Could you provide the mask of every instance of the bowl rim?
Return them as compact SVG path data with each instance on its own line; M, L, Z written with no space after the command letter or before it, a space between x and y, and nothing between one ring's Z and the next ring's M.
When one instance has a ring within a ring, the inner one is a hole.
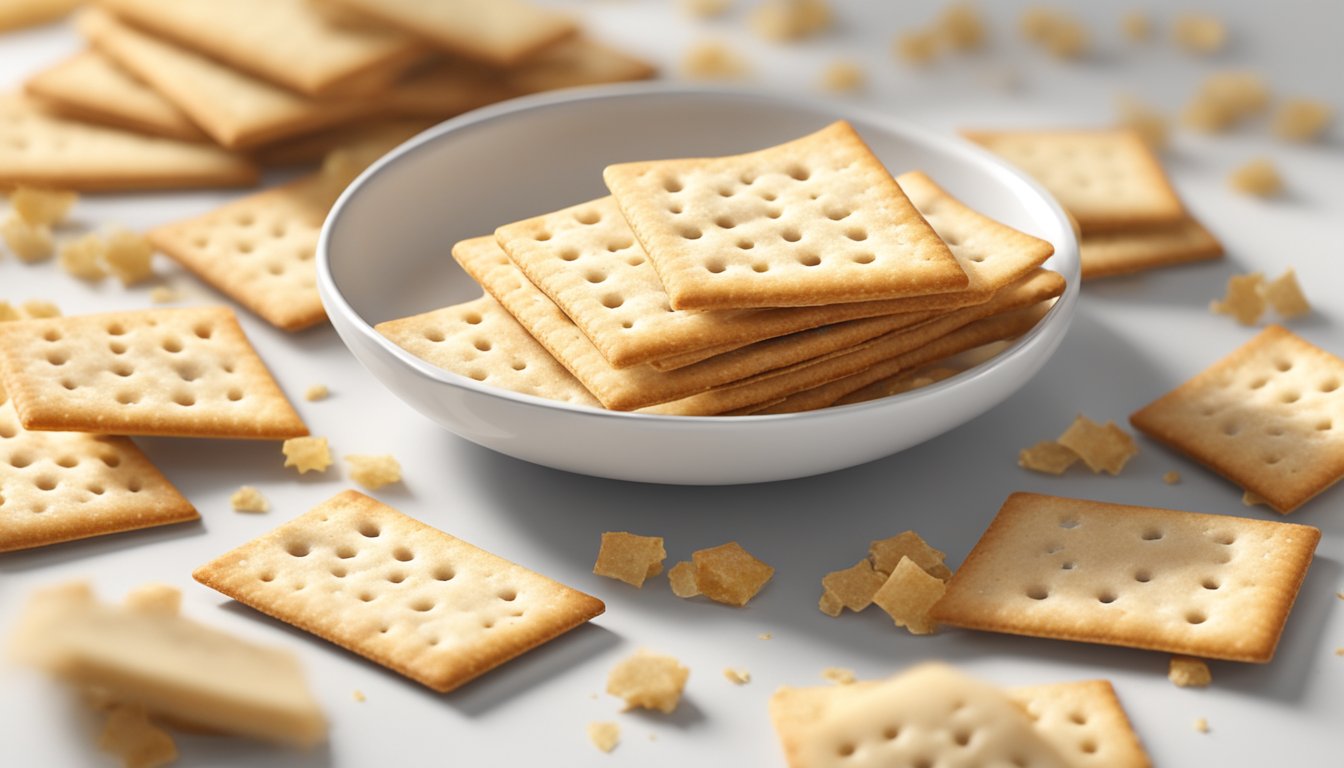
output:
M319 233L316 262L319 292L327 313L348 319L352 330L424 378L519 405L600 418L660 423L664 425L726 425L786 421L792 423L881 410L894 405L938 397L946 390L980 380L1012 360L1026 355L1054 325L1063 324L1060 336L1067 332L1080 291L1080 265L1076 235L1063 208L1039 183L989 151L965 139L935 132L870 107L847 104L818 96L780 93L732 86L647 82L598 85L530 95L501 102L454 117L422 131L373 162L344 190L330 210ZM612 410L553 400L484 384L430 364L385 338L347 301L332 273L329 257L334 228L344 212L368 182L404 158L460 130L520 115L592 102L652 97L680 98L709 97L752 100L819 113L833 112L835 118L876 124L891 133L933 146L936 150L973 159L1001 183L1017 192L1017 197L1031 213L1053 221L1062 235L1052 256L1066 281L1065 291L1038 323L991 359L928 386L870 401L785 414L751 414L732 417L671 415Z

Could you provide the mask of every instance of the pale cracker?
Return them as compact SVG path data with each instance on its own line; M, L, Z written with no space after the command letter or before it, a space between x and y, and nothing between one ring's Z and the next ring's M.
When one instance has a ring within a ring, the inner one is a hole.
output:
M66 15L84 0L7 0L0 8L0 31L8 31L52 22Z
M592 722L587 725L586 732L591 743L602 752L609 753L619 744L620 731L618 723L607 721Z
M1129 420L1140 431L1200 461L1244 489L1255 493L1281 514L1291 512L1344 476L1344 361L1275 324L1184 384L1134 413Z
M1078 240L1083 280L1131 273L1162 267L1220 258L1224 252L1222 244L1202 225L1191 217L1177 224L1089 234Z
M610 671L606 688L607 693L623 698L626 710L637 707L656 710L670 715L678 705L690 671L671 656L640 650L636 654L621 661Z
M283 466L295 468L299 474L305 474L310 471L325 472L333 463L327 438L321 437L306 436L287 439L282 443L282 452L285 457Z
M391 455L356 455L345 456L348 467L347 476L356 483L372 491L390 484L401 482L402 478L400 463Z
M306 428L244 335L231 309L222 306L174 309L152 309L0 324L0 376L26 429L257 439L278 439L307 434Z
M0 95L0 188L28 185L85 191L115 191L249 185L256 182L258 171L251 163L217 147L150 136L58 118L46 113L23 96Z
M7 467L0 484L0 552L43 546L60 542L198 519L198 513L188 501L127 438L93 435L77 432L31 432L22 427L11 403L0 403L0 465Z
M440 692L450 690L586 622L604 610L602 602L424 524L356 491L345 491L277 529L198 568L192 575L200 582L254 608L339 645Z
M914 208L889 173L848 123L840 121L801 139L753 153L729 157L640 162L611 165L604 170L605 181L658 272L675 309L711 309L798 306L943 293L966 289L969 280L946 246Z
M222 5L212 0L175 0L168 4L153 0L101 0L100 5L128 22L187 47L205 53L243 71L309 95L358 86L364 92L385 83L424 56L425 48L415 37L396 31L364 25L356 29L331 25L305 0L234 0Z
M10 211L0 222L0 235L6 247L20 260L27 263L33 263L49 259L55 248L53 235L50 226L42 224L31 224L26 221L15 211Z
M1173 225L1189 218L1156 157L1140 137L1130 129L1103 129L1097 130L1026 131L964 131L963 135L996 153L1036 179L1078 220L1085 235L1139 226Z
M569 16L533 4L524 0L491 0L487 4L471 0L441 0L437 3L418 0L314 0L320 2L331 2L431 41L449 52L500 67L509 67L523 63L533 55L575 33L577 26Z
M947 594L933 609L932 618L942 624L1013 634L1107 644L1213 658L1260 663L1270 661L1321 534L1318 529L1293 524L1097 502L1016 492L1011 495L949 583Z
M16 657L82 689L99 689L109 701L142 706L152 715L169 717L181 725L308 748L325 739L326 727L322 713L307 686L298 660L288 651L259 646L166 611L146 611L98 603L87 584L74 583L46 589L31 597L12 641Z
M790 768L906 766L936 764L942 768L973 768L992 765L1016 765L1034 768L1063 768L1071 763L1034 727L1026 712L1004 692L941 663L924 663L884 681L862 681L851 685L810 688L781 688L770 698L770 715Z
M576 37L550 46L520 65L502 73L502 82L515 92L522 94L599 84L643 80L656 76L656 69L649 62L627 53L583 37Z
M378 106L371 98L313 99L251 76L196 51L165 41L121 22L101 9L94 8L80 13L77 20L79 30L95 47L162 95L220 145L233 149L248 148L344 123L375 112Z
M375 330L405 350L439 368L504 389L544 398L593 407L600 407L598 400L492 297L484 296L479 299L422 314L377 324Z
M207 137L181 110L154 89L133 77L97 50L85 50L30 77L23 86L27 94L39 98L55 112L77 119L185 141L204 141Z
M12 208L25 222L34 225L54 226L65 221L78 199L78 194L65 190L19 187L9 194L9 201Z

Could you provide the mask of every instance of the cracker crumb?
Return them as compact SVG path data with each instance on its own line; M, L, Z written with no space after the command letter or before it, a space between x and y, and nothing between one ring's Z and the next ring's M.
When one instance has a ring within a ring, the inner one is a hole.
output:
M1320 138L1333 118L1333 111L1330 106L1320 101L1298 98L1284 100L1275 114L1271 126L1272 133L1279 138L1291 141L1304 142L1314 141Z
M301 474L311 471L324 472L332 464L332 460L327 439L323 437L310 437L290 438L283 443L282 450L286 458L284 467L295 467Z
M950 5L941 12L935 21L934 27L939 37L952 49L962 51L978 50L984 46L987 36L987 29L981 14L977 8L969 3L962 2Z
M872 563L868 558L864 558L851 567L831 572L822 578L823 598L820 606L822 611L835 617L838 613L831 614L828 608L827 596L834 597L833 606L836 601L842 607L855 612L862 611L872 604L874 595L886 580L886 575L875 571Z
M1056 439L1060 444L1076 453L1094 474L1104 471L1114 476L1118 475L1130 459L1138 453L1138 447L1132 436L1111 421L1102 426L1079 413L1074 422Z
M1202 659L1180 655L1173 655L1170 660L1168 676L1170 681L1178 687L1207 687L1212 681L1211 673L1206 663Z
M54 242L49 225L33 225L26 222L16 212L11 212L0 224L0 235L11 252L23 262L32 263L50 258L54 251Z
M144 707L138 704L120 703L112 706L98 741L98 746L101 750L118 756L127 768L155 768L171 763L177 759L178 751L171 736L151 722Z
M345 457L348 467L348 474L351 480L368 489L373 490L402 481L400 463L391 455L348 455Z
M1335 651L1335 655L1340 656L1344 656L1344 647L1338 647Z
M147 583L132 588L124 599L125 607L139 613L164 616L180 616L180 611L182 595L179 589L170 585L159 583Z
M1229 177L1229 183L1234 190L1257 197L1266 198L1277 196L1283 191L1284 184L1276 168L1268 158L1257 158L1234 170Z
M848 685L853 684L856 680L855 672L852 669L840 667L827 667L822 670L821 675L822 678L838 685Z
M696 583L695 568L692 562L682 561L673 566L668 572L668 578L673 594L680 598L688 598L697 596L701 593Z
M1169 145L1170 124L1168 118L1156 109L1129 96L1120 98L1118 106L1120 124L1133 129L1152 150L1161 152Z
M179 293L170 287L161 285L155 287L150 290L149 295L151 302L158 304L169 303L174 302L180 299Z
M773 640L773 633L767 632L759 633L757 638L764 641ZM1341 599L1344 599L1344 595L1341 595Z
M825 30L831 24L831 12L827 0L766 0L751 13L750 26L757 35L768 40L780 42L800 40Z
M152 261L154 248L145 235L118 228L108 235L103 253L103 258L107 271L128 286L142 282L153 276Z
M591 743L599 750L605 753L611 753L619 742L619 727L617 723L608 721L598 721L589 723L586 728L587 735Z
M851 61L836 61L827 66L823 73L821 85L824 89L834 92L851 92L859 90L864 86L865 78L864 72L860 65Z
M1289 268L1280 276L1259 286L1266 301L1279 315L1287 320L1307 314L1311 311L1311 306L1302 291L1293 269Z
M353 700L359 703L363 703L367 700L365 695L360 689L355 689L352 694Z
M1162 477L1163 483L1170 485L1178 484L1181 480L1181 475L1176 471L1172 470L1165 473Z
M875 570L889 576L904 558L908 558L931 576L944 582L951 578L952 572L945 564L946 554L931 546L914 531L904 531L898 535L870 542L869 555Z
M750 672L744 669L731 667L728 667L723 670L724 677L734 684L739 686L744 685L750 682L751 678Z
M1151 19L1146 13L1139 11L1130 11L1123 17L1121 26L1124 36L1132 42L1145 42L1151 38L1153 27Z
M78 199L76 192L19 186L10 195L10 202L14 211L29 225L50 227L63 222Z
M1190 52L1205 55L1218 52L1225 46L1228 34L1225 25L1216 17L1206 14L1187 13L1179 16L1174 20L1172 31L1175 42L1182 48Z
M34 319L60 317L62 314L58 307L52 302L43 300L30 300L23 303L20 307L26 317L30 319Z
M637 707L671 713L678 705L690 670L683 666L674 657L641 650L634 655L618 663L609 674L606 691L625 700L625 710Z
M692 554L697 588L707 597L717 602L742 607L756 595L773 576L774 569L753 556L734 541L720 546L696 551Z
M694 17L705 19L719 16L726 12L732 4L732 0L681 0L680 5L684 12Z
M323 400L329 396L329 390L327 386L322 384L316 384L307 388L304 394L305 400L311 402Z
M230 496L230 502L233 509L238 512L261 513L268 512L269 504L262 494L254 487L244 485L237 490Z
M1207 133L1221 132L1233 127L1245 119L1266 109L1270 99L1269 87L1265 80L1257 73L1242 71L1225 71L1212 74L1205 78L1182 114L1182 120L1188 127Z
M1266 505L1266 501L1264 498L1253 492L1248 490L1244 490L1242 498L1243 505L1248 507L1260 505Z
M1032 447L1020 450L1017 464L1024 469L1057 475L1061 474L1076 462L1079 458L1078 454L1055 441L1050 440L1039 442Z
M621 581L641 589L645 580L661 573L666 555L663 537L637 535L627 532L603 532L601 536L600 550L592 570L593 574Z
M7 322L16 321L22 319L22 314L8 302L4 301L0 301L0 322Z
M897 627L906 627L911 634L924 635L933 633L938 628L928 615L934 604L942 598L946 591L946 583L928 573L908 557L904 556L874 597L874 603L891 617Z
M824 591L818 602L818 609L823 613L831 617L838 617L843 609L843 602L834 594L828 591Z
M1028 7L1020 18L1019 26L1024 37L1058 58L1063 59L1077 59L1086 55L1090 46L1090 37L1085 27L1076 17L1055 9L1038 6Z
M682 71L686 77L698 80L729 80L743 78L748 74L748 67L744 58L721 42L715 41L704 41L691 47L682 59Z
M1263 275L1257 272L1243 275L1233 275L1229 277L1225 297L1211 302L1210 309L1214 313L1231 315L1242 325L1250 326L1255 324L1264 312L1267 303L1262 291Z
M1200 717L1195 719L1193 724L1194 730L1200 733L1207 733L1211 730L1209 724L1206 718Z
M924 65L933 61L939 53L939 38L935 32L920 29L900 33L894 38L892 49L897 58L909 64Z
M107 275L102 263L106 250L106 245L102 238L95 234L90 233L64 243L60 248L58 255L58 264L65 271L76 278L92 281L100 280Z
M1344 600L1344 592L1337 592L1336 595L1337 599Z

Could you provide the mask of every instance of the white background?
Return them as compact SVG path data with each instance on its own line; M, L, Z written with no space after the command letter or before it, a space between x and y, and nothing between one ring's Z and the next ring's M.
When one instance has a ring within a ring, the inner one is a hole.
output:
M179 585L191 617L300 653L332 725L330 744L307 755L222 738L181 737L182 765L732 765L776 765L782 760L766 714L766 698L780 684L819 684L821 668L845 665L864 677L884 676L920 660L941 658L1004 686L1099 677L1111 679L1157 766L1336 765L1344 714L1344 602L1334 596L1344 588L1344 487L1325 492L1290 519L1322 528L1324 537L1274 661L1264 666L1214 663L1210 690L1179 690L1166 681L1164 654L948 630L924 639L904 634L876 611L830 619L815 609L821 575L857 561L869 540L914 528L960 563L1008 492L1022 490L1264 518L1275 514L1241 506L1239 489L1144 438L1140 454L1118 479L1075 470L1058 478L1025 472L1014 465L1018 449L1058 434L1078 412L1117 421L1244 342L1255 332L1206 310L1231 273L1295 268L1317 310L1289 327L1336 354L1344 353L1340 303L1344 232L1344 129L1317 146L1291 146L1272 140L1259 120L1223 137L1178 133L1166 164L1189 207L1227 244L1225 261L1088 284L1070 335L1052 361L1025 389L994 411L916 449L854 469L807 480L731 488L662 487L589 479L529 465L482 450L437 428L388 394L349 355L329 328L288 336L243 313L245 328L315 433L329 437L336 453L394 453L404 466L406 483L374 494L415 517L604 599L609 610L595 622L449 695L435 694L334 647L235 605L190 580L189 570L348 487L338 466L319 478L283 469L278 444L145 438L137 441L202 512L203 522L0 556L0 631L6 630L33 587L75 577L92 578L109 600L147 579ZM941 131L978 127L1103 124L1113 118L1115 95L1127 91L1168 110L1179 108L1207 72L1246 67L1267 75L1278 95L1302 94L1344 106L1335 53L1344 7L1330 2L1230 3L1216 11L1232 27L1232 44L1217 58L1196 58L1175 50L1164 36L1139 46L1122 39L1118 19L1140 3L1078 3L1096 39L1094 57L1062 64L1027 47L1015 32L1020 2L993 3L991 47L916 70L890 56L893 33L929 21L937 3L838 1L835 29L792 47L758 41L746 31L745 6L712 24L689 19L668 2L567 2L597 34L655 59L672 77L687 46L707 37L727 41L748 57L759 85L782 90L813 91L825 64L844 56L864 65L871 82L855 99ZM672 564L696 549L735 539L779 570L774 581L744 610L674 598L659 578L640 591L589 574L601 530L664 535ZM111 765L91 747L98 725L57 688L25 670L0 665L1 764L17 766ZM619 713L619 700L601 693L608 668L641 646L672 654L693 670L684 700L674 715ZM149 306L147 290L82 284L48 264L28 266L0 257L0 300L53 299L69 314ZM81 201L78 225L147 227L208 210L235 195L209 192L114 196ZM59 26L0 37L0 81L9 87L78 46L74 32ZM1231 168L1262 154L1280 166L1289 192L1273 202L1238 196L1224 182ZM274 505L267 516L231 512L227 495L244 483L258 486ZM586 722L619 721L623 742L611 756L597 753L583 736ZM191 304L222 299L162 258L157 267ZM303 389L320 381L334 391L327 402L303 403ZM753 682L736 688L720 674L727 665L749 669ZM1164 32L1175 4L1149 3ZM1169 487L1159 477L1173 468L1185 479ZM1207 717L1211 733L1195 733L1194 718Z

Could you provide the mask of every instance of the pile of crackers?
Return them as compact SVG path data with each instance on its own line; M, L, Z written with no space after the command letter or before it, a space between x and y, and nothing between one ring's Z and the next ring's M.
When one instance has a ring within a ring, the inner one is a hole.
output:
M502 226L493 235L468 239L453 246L453 257L487 292L482 298L376 326L388 339L439 367L497 387L583 405L670 415L731 415L797 412L907 388L911 372L940 368L962 352L1022 335L1036 324L1066 287L1061 276L1040 266L1053 254L1052 244L1001 224L968 207L918 170L894 178L849 124L842 121L785 144L737 156L623 163L604 169L610 196Z

